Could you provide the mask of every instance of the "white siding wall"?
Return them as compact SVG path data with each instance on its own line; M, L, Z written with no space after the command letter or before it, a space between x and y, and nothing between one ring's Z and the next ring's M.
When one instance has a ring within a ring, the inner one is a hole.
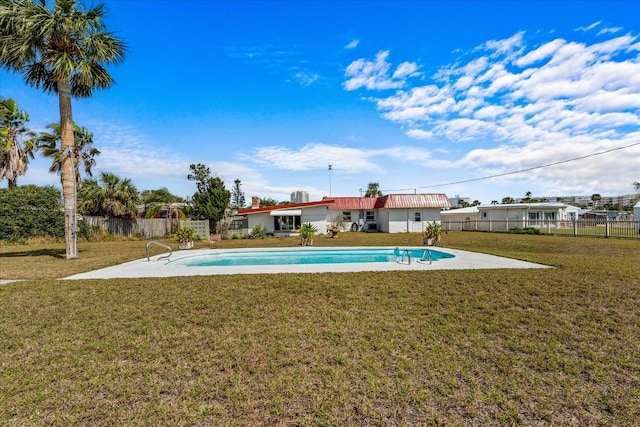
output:
M263 225L267 233L274 233L274 224L273 217L269 216L269 212L264 212L266 213L261 213L257 214L247 215L248 221L248 227L250 231L254 225L259 224Z
M313 206L315 207L302 208L301 223L312 223L318 230L318 234L327 234L327 206ZM255 214L247 215L249 231L256 224L261 224L264 226L267 233L274 233L274 218L268 211ZM293 232L289 234L296 234Z
M327 234L327 218L329 214L328 206L316 206L314 207L306 208L302 210L301 221L303 223L310 223L315 226L318 230L318 234Z
M388 233L401 233L405 232L418 233L422 232L428 223L433 221L440 222L440 208L435 208L433 209L386 209L379 211L380 214L385 213L387 214L388 220L386 224L381 224L381 228L386 228ZM420 221L415 221L415 216L416 212L420 212Z
M390 230L390 215L389 210L385 209L378 209L376 212L376 221L378 228L381 232L391 233L395 231Z

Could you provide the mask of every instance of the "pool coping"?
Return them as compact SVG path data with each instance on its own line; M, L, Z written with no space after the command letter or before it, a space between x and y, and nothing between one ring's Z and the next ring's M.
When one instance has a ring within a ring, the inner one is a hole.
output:
M136 278L191 276L215 275L256 274L311 273L328 273L378 271L418 271L441 270L496 269L515 269L552 268L545 265L480 253L439 247L434 250L455 255L455 258L445 258L430 263L413 259L411 263L405 262L336 264L301 264L250 266L191 267L167 262L167 253L128 262L114 266L77 274L64 278L66 280L93 279ZM293 248L259 248L183 250L174 252L169 261L174 261L180 258L197 256L216 251L220 252L256 250L265 251L298 250L326 250L332 247L316 247L304 248L297 247ZM399 249L424 249L424 247L406 246ZM363 247L339 247L343 249L355 249ZM374 247L396 249L392 247Z

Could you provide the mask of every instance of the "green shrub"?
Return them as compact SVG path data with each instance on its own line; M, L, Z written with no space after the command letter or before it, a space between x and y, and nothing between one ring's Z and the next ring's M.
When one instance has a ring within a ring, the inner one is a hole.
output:
M51 186L44 187L32 185L27 185L9 189L0 189L0 240L8 242L17 242L36 237L51 237L60 238L64 236L64 216L62 208L60 191Z
M319 230L312 223L306 223L301 225L299 229L299 240L301 246L312 246L315 233Z
M176 235L177 238L179 242L186 242L191 241L200 240L200 236L196 233L194 229L190 227L182 227L177 230Z
M83 238L88 241L96 241L104 237L104 233L98 224L90 225L81 219L78 223L78 237Z
M264 225L260 224L257 224L253 225L249 233L249 238L256 239L262 239L266 237L266 231Z
M524 228L510 228L508 232L512 234L532 234L530 235L537 234L541 234L540 230L538 228L530 227L526 227Z

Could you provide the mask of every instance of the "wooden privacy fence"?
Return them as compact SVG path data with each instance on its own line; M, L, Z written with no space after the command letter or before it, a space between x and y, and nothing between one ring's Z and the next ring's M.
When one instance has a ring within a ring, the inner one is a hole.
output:
M166 237L176 232L179 225L179 219L156 218L152 219L128 219L105 217L93 217L83 216L81 220L91 227L98 226L103 230L109 233L119 235L125 237L143 237L145 238Z
M535 228L545 234L579 236L611 237L626 238L640 238L640 220L617 220L601 218L594 219L588 218L575 220L544 220L510 219L470 219L463 221L455 221L445 220L441 222L444 229L448 231L475 231L504 232L519 228Z
M176 232L179 227L191 227L202 239L209 239L209 220L197 220L182 221L176 218L128 219L105 217L93 217L83 216L81 220L91 227L97 226L101 229L109 233L126 237L154 238L163 237L167 237Z

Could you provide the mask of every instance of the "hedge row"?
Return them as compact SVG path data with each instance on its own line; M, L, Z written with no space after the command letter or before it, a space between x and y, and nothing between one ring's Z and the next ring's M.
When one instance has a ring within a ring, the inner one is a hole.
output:
M50 186L44 187L32 185L27 185L9 189L0 189L0 241L11 242L18 242L35 237L64 237L64 216L61 201L61 195L59 190Z

